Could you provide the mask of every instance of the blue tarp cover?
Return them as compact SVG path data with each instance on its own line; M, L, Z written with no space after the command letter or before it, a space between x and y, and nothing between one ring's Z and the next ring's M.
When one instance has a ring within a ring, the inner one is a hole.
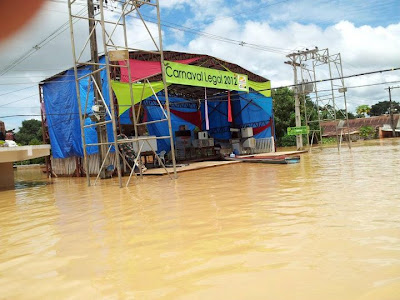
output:
M47 123L49 132L52 149L52 154L54 158L65 158L75 156L83 157L83 151L80 126L76 89L73 70L67 70L64 74L49 82L43 83L43 94L46 112ZM93 99L94 101L93 82L88 90L89 78L87 77L79 81L82 112L83 113L85 109L85 100L89 91L88 102L86 109L86 113L92 113ZM86 143L97 143L97 133L95 127L85 128L85 135ZM104 91L108 91L108 85L106 72L104 69L101 73L102 87ZM109 141L113 141L112 128L112 124L107 124L107 128ZM78 69L78 76L82 76L89 73L89 67ZM87 154L93 154L98 152L98 146L87 147ZM104 92L105 102L109 105L109 101L108 92ZM85 125L92 124L91 118L85 118ZM100 62L105 62L103 58Z
M53 157L58 158L65 158L75 156L83 157L83 150L80 130L79 115L73 70L68 70L64 74L49 82L43 83L43 93ZM233 123L228 123L227 101L216 101L208 100L208 106L210 129L209 134L217 140L228 141L231 137L230 126L259 128L265 125L273 119L272 98L264 96L252 90L249 94L231 92ZM85 100L88 95L88 102L85 113L92 114L93 96L93 84L88 88L88 78L80 80L80 90L82 113L85 109ZM145 113L148 121L159 120L163 116L160 107L154 104L156 98L152 96L144 100ZM198 109L195 102L176 97L169 97L172 109L182 112L194 112ZM162 122L146 125L150 135L163 136L168 136L168 122ZM172 132L178 131L180 125L186 125L189 130L193 131L196 126L171 113ZM97 142L97 133L95 127L85 129L86 144ZM170 139L157 140L158 146L158 151L170 151ZM101 75L103 91L108 91L108 85L106 71L102 70ZM255 138L270 137L272 125L266 129L255 135ZM205 109L204 102L200 103L202 126L201 130L205 130ZM121 124L132 124L127 110L120 118ZM89 73L88 67L79 69L79 77ZM98 147L94 146L87 149L88 154L98 153ZM109 141L113 141L111 124L108 124ZM161 102L165 101L162 91L158 95ZM105 100L109 106L108 92L104 92ZM90 118L85 118L85 124L91 124ZM191 105L180 105L186 102ZM148 105L151 101L154 105Z
M253 91L253 92L246 94L234 95L232 98L239 101L232 101L232 106L234 119L236 127L251 127L255 128L265 126L273 118L273 114L272 107L273 109L272 101L272 97L266 97L260 94ZM271 137L271 135L273 124L271 126L264 130L254 136L256 138L264 138Z
M164 116L159 106L154 103L156 97L150 97L144 101L144 103L147 117L147 121L159 120L165 117ZM161 122L147 125L149 135L162 136L167 136L169 135L167 122ZM198 110L195 104L191 107L181 107L180 104L188 101L178 97L170 97L169 98L171 110L172 109L178 110L184 112L194 112ZM186 125L187 129L193 131L196 127L195 125L184 120L171 113L171 120L172 132L174 136L175 131L178 131L180 125ZM157 140L158 152L165 150L165 151L169 152L171 148L170 141L169 139L164 139L162 140ZM157 95L161 103L165 103L165 98L162 92L157 94ZM153 105L145 105L152 100Z

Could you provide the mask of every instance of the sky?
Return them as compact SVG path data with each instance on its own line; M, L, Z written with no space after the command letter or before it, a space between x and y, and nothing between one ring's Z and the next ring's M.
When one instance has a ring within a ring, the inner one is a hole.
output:
M317 48L329 50L330 54L341 53L344 76L349 75L400 67L400 0L250 0L246 1L226 0L160 0L161 18L164 50L171 50L210 55L239 65L270 80L273 88L293 84L293 69L283 62L288 61L287 54L300 50ZM42 9L26 26L13 36L0 44L0 120L4 121L7 129L18 129L24 119L40 119L40 110L38 90L38 82L73 66L72 54L68 21L67 0L48 0ZM372 105L380 101L388 100L388 92L384 89L390 86L400 86L400 70L346 79L344 84L349 87L347 94L348 111L354 112L357 106L363 104ZM154 49L154 44L138 19L130 18L128 22L128 36L131 46L141 49ZM74 25L78 44L84 44L88 25L80 20ZM146 19L150 21L148 25L151 32L156 32L157 26L153 23L156 17L154 10L144 8L140 10ZM400 89L394 89L392 93L392 100L400 102ZM116 17L111 0L106 12L109 17ZM327 70L321 70L317 79L328 78ZM84 12L84 4L76 13ZM84 52L83 58L89 59L88 53ZM116 36L122 40L122 35Z

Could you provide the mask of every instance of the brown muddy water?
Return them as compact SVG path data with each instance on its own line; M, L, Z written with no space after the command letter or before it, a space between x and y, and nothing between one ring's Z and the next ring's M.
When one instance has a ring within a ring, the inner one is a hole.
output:
M311 154L304 154L299 164L287 165L238 164L184 173L175 181L165 177L155 177L138 180L128 188L118 188L116 179L102 181L100 187L87 187L84 178L60 178L49 181L37 170L16 171L17 190L0 192L0 299L210 299L333 300L389 300L400 299L400 139L355 144L351 152L345 148L339 154L335 148L316 150Z

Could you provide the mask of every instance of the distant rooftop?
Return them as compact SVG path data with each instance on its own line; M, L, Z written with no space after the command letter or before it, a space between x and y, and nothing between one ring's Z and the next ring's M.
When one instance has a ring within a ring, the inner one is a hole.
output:
M386 128L390 127L391 120L390 119L390 115L383 115L379 116L376 116L365 118L349 119L349 125L350 133L358 133L360 128L364 126L370 126L376 129L380 127L384 127ZM336 127L339 121L339 120L335 121L332 121L321 123L321 125L323 132L323 136L336 136ZM396 127L400 127L400 114L394 114L394 124L396 124ZM345 122L345 129L347 124Z

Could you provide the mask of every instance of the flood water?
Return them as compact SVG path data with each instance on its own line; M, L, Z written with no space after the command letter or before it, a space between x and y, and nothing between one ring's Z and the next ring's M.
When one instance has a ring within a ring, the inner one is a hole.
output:
M85 178L60 178L48 180L37 170L16 171L17 190L0 192L0 299L210 299L333 300L392 300L400 298L400 139L354 144L351 152L345 146L340 154L334 147L302 155L300 164L286 165L238 164L182 173L176 181L165 177L147 177L137 181L128 188L119 188L116 179L102 181L99 187L87 187Z

